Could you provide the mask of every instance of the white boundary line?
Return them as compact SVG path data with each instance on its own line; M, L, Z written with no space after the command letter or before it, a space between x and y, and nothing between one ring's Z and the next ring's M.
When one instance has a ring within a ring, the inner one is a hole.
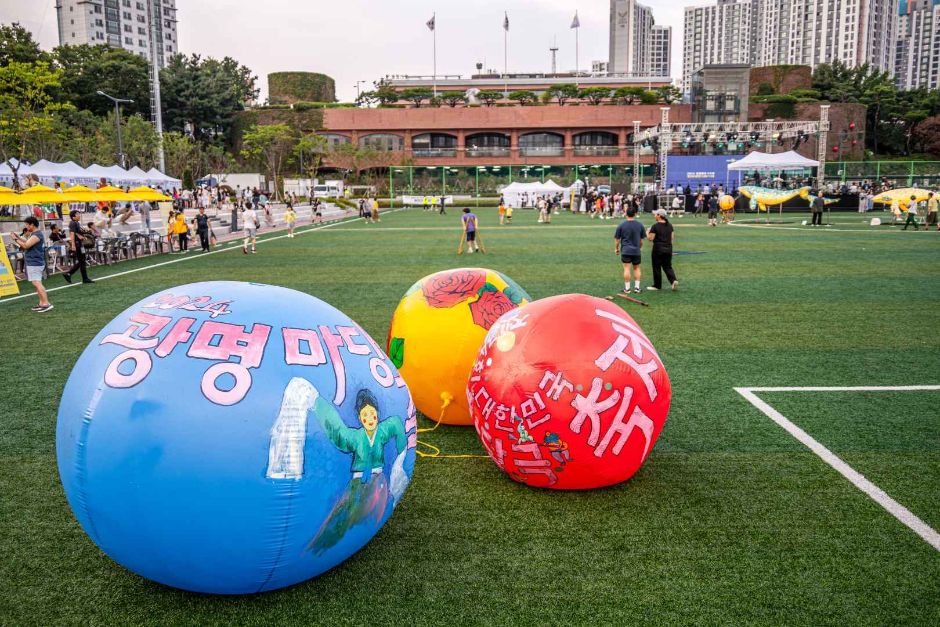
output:
M805 431L757 396L754 392L821 392L898 391L931 391L940 390L940 385L924 385L922 386L863 386L841 387L775 387L733 388L742 396L763 413L809 449L898 520L913 531L936 550L940 552L940 534L914 514L812 437Z
M167 261L140 267L95 278L95 282L102 281L190 260L202 259L211 255L237 250L241 246L232 246L240 241L239 237L217 245L216 249L209 252L183 256ZM350 219L340 218L334 222L303 230L295 229L295 235L301 235L334 227L339 225L346 224L362 220L359 216ZM37 296L35 291L11 297L0 299L0 305L6 303ZM45 289L48 292L53 292L82 285L78 282ZM285 233L278 236L257 239L258 244L287 238L289 236ZM401 209L394 209L383 212L387 214L403 210Z

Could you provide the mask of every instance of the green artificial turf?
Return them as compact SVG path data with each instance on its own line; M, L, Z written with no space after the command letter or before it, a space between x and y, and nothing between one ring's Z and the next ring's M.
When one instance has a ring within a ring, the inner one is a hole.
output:
M675 257L681 291L644 294L648 309L621 301L657 346L675 392L668 422L648 461L633 479L614 488L574 493L535 490L512 482L487 459L420 459L410 488L389 523L365 549L329 573L295 587L262 595L230 598L189 594L146 581L114 564L91 543L73 518L58 480L54 451L56 413L63 385L77 357L98 330L127 306L161 289L200 280L229 279L273 283L313 294L345 311L376 338L384 339L397 301L419 277L451 266L482 265L507 273L535 298L570 292L609 296L622 287L620 262L612 255L614 223L562 214L550 225L536 225L533 212L517 211L514 225L498 228L494 209L481 210L486 255L455 256L460 234L455 210L446 218L416 210L385 213L379 226L352 222L262 244L254 257L231 251L185 261L50 293L56 310L40 316L29 313L34 298L0 304L0 624L458 624L670 624L940 624L940 554L737 394L734 387L940 384L940 340L935 328L940 309L940 233L902 233L899 228L866 226L871 216L833 215L837 226L814 229L798 224L809 215L783 216L789 225L705 227L702 218L677 218L677 249L704 253ZM761 393L761 397L933 526L940 529L940 392L891 393ZM473 429L444 427L423 437L449 454L481 454ZM97 277L155 263L151 258L91 271Z

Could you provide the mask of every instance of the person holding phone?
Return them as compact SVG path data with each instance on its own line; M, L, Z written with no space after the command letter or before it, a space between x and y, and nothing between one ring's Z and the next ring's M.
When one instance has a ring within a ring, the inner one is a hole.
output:
M44 233L40 228L39 222L34 216L30 216L25 219L25 226L23 234L11 233L12 240L17 247L24 252L27 280L32 283L39 297L39 304L31 309L35 312L44 313L53 309L53 305L49 302L47 294L42 283L43 275L46 265L46 250Z

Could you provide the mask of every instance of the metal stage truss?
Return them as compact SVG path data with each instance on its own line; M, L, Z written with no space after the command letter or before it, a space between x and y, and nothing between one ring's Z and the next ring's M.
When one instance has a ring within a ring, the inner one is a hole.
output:
M770 120L757 122L669 123L670 107L662 107L662 121L658 126L642 130L638 121L634 122L633 144L634 148L634 172L639 170L640 147L651 146L656 151L661 186L667 179L667 158L676 143L684 143L688 145L725 142L756 143L765 143L772 148L775 142L792 141L797 145L814 137L817 141L817 159L820 163L816 182L821 187L824 181L829 129L829 105L822 105L820 109L820 121Z

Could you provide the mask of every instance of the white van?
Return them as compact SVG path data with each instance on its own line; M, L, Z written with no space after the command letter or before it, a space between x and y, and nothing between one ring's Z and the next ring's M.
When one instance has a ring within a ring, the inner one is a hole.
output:
M337 185L315 185L313 188L313 198L335 198L340 196L341 191Z

